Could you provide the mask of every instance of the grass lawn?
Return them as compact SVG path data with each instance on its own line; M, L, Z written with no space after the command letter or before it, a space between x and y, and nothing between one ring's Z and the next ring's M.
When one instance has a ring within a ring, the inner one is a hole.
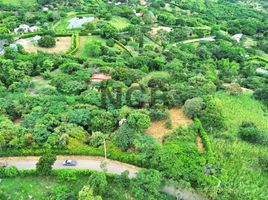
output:
M23 45L26 51L30 53L36 53L39 51L45 52L48 53L64 53L70 49L71 47L71 37L56 37L56 46L51 48L44 48L40 47L36 44L31 42L31 39L27 38L28 39L21 39L20 38L19 43Z
M108 22L119 30L121 30L129 26L130 25L129 21L125 18L117 16L115 16Z
M9 199L16 200L22 200L29 199L29 195L30 197L31 195L33 200L43 200L48 199L48 194L54 191L57 186L68 186L70 189L76 193L78 193L83 186L87 182L88 178L84 178L80 177L77 181L73 182L64 183L60 182L54 177L34 177L28 176L30 177L20 177L3 179L1 183L0 184L0 188L8 194L9 194Z
M229 192L242 196L247 193L255 193L255 195L261 197L258 199L268 199L268 192L267 190L268 184L267 180L268 174L262 171L258 163L259 156L268 156L268 151L267 147L260 145L256 145L240 140L237 134L240 124L244 121L249 121L253 122L261 129L268 132L268 113L263 104L260 102L253 99L250 94L245 94L241 96L233 96L222 93L218 93L216 96L221 100L223 113L227 127L227 131L225 131L225 136L231 136L231 139L227 137L221 138L212 138L212 148L215 154L219 164L224 170L222 171L223 175L221 179L222 183L226 187L231 188ZM240 194L237 194L239 190ZM245 183L247 184L240 184Z
M98 42L105 46L106 46L106 40L102 38L99 36L93 35L95 36L81 36L80 39L80 47L77 53L75 54L78 56L84 57L88 57L87 53L86 52L85 45L87 42L94 41ZM107 48L112 48L114 50L118 50L123 51L125 50L118 45L116 44L115 43L114 47L109 47Z
M2 0L3 4L17 6L28 6L26 7L33 6L36 2L36 0L22 0L24 1L18 0Z
M222 93L221 93L216 96L221 100L222 104L223 114L225 116L229 134L235 135L237 132L241 123L244 121L251 121L255 123L258 127L268 132L268 111L267 111L262 103L258 101L253 99L250 94L245 94L241 96L232 96Z

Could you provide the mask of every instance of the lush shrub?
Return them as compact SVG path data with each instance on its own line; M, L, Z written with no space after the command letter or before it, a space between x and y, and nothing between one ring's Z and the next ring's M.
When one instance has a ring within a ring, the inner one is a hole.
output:
M243 122L240 127L238 134L242 140L255 144L261 144L268 145L268 140L267 133L257 128L257 127L254 123L250 122Z
M38 39L38 45L41 47L50 48L55 46L56 45L56 41L55 38L49 35L45 35L47 36L43 36L39 41Z
M18 169L14 166L10 166L6 167L4 172L6 177L16 177L19 173Z
M96 194L102 194L104 191L108 183L106 179L106 177L104 173L95 172L89 177L89 181L88 182L92 189L93 189L95 195Z
M56 160L56 156L53 154L49 153L47 154L46 154L41 157L40 158L36 165L36 171L42 175L47 175L51 174L52 170L52 167L54 163Z
M183 111L187 117L192 118L193 118L201 114L201 110L204 108L205 104L202 98L198 97L192 99L190 99L186 101L183 107Z
M263 156L265 157L260 157L259 160L259 164L265 172L268 172L268 156Z
M68 181L68 182L77 180L77 177L75 172L70 170L60 170L62 171L58 171L56 175L57 175L58 180L63 181Z
M162 109L151 109L150 112L150 116L153 121L156 120L163 120L168 118L169 116L169 114L166 110Z

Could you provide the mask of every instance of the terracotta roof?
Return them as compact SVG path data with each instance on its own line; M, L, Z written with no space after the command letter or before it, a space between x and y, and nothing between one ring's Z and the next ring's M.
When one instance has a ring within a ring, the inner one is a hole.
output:
M102 82L102 81L111 79L112 77L108 75L102 74L94 74L92 78L91 79L92 82Z

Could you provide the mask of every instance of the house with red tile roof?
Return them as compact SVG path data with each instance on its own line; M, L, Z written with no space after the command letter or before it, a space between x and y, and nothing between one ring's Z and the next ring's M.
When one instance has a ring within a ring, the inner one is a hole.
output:
M94 74L91 79L91 82L100 82L111 79L112 77L111 76L99 73L98 74Z

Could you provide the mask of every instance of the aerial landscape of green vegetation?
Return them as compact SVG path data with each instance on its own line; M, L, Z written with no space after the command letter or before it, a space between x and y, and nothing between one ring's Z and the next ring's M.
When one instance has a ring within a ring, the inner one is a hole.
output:
M268 200L268 0L88 0L0 0L0 200Z

